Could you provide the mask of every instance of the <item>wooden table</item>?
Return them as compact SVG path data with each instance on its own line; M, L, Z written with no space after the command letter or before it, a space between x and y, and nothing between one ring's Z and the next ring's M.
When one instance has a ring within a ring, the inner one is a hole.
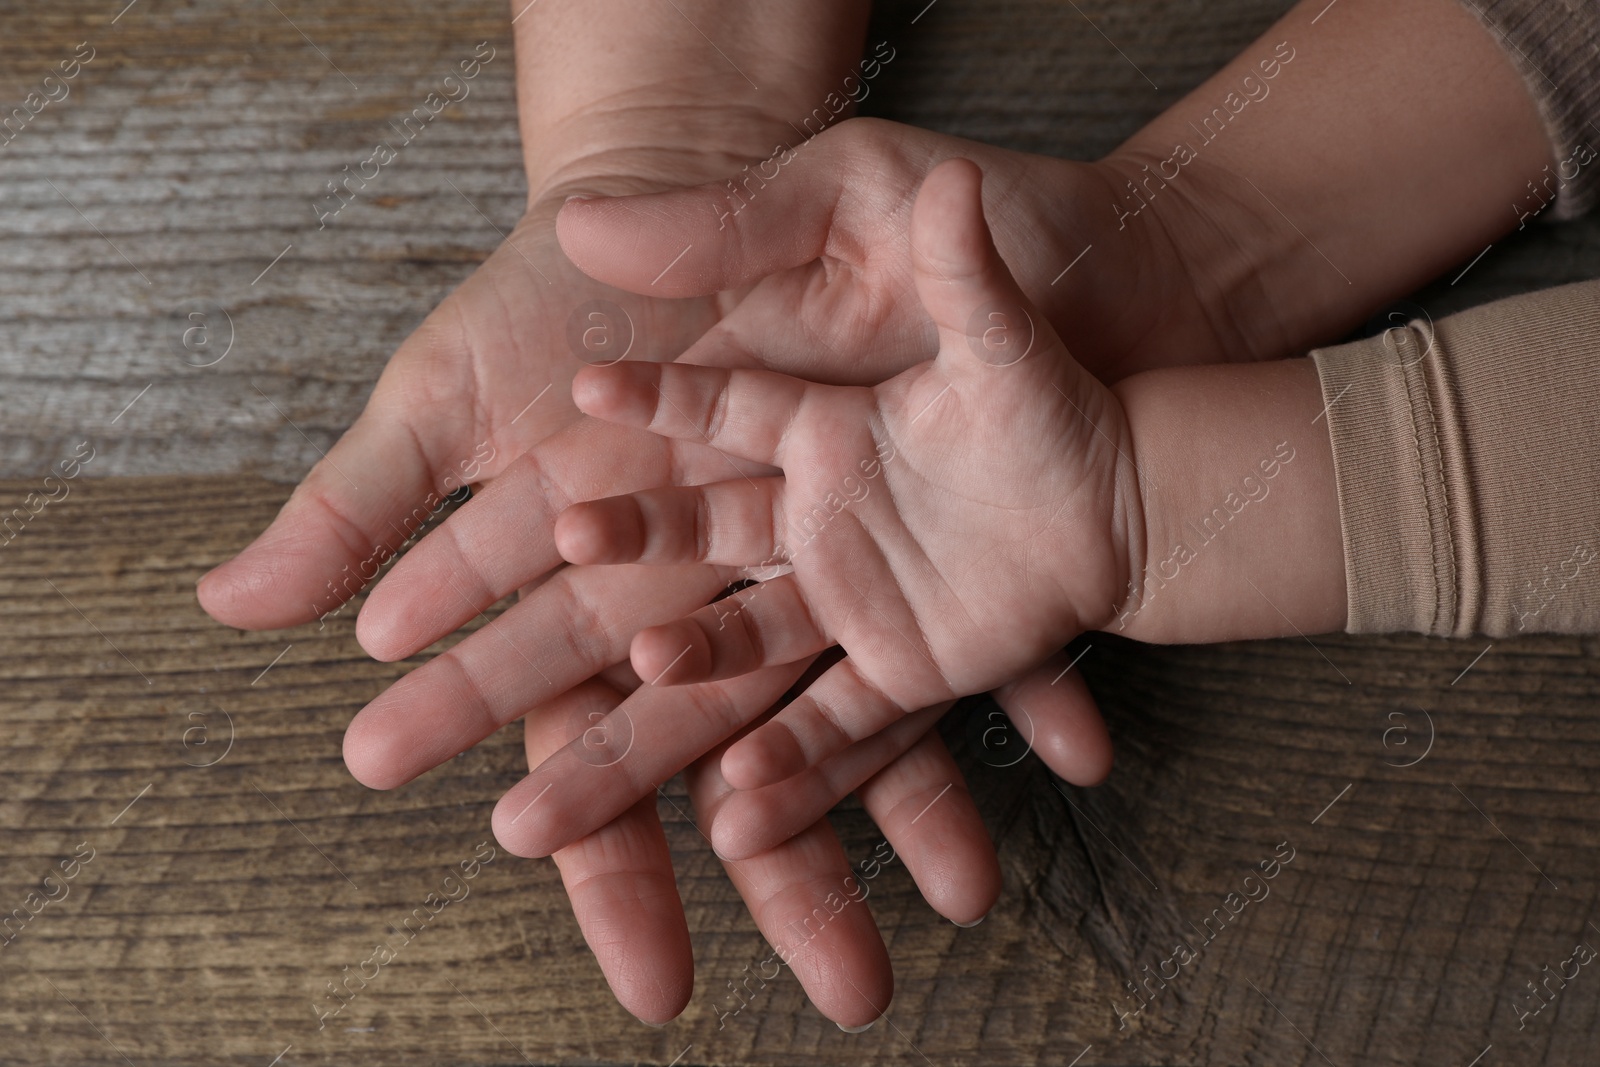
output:
M500 857L327 1028L318 1030L316 1000L489 836L490 805L523 771L519 736L511 730L406 788L376 794L343 771L339 738L351 714L409 666L372 663L355 644L350 615L287 633L240 634L211 623L193 602L194 579L246 543L358 409L390 351L516 220L522 196L509 61L486 68L471 99L416 145L335 236L317 230L308 202L375 129L416 102L443 68L481 39L510 54L505 5L481 0L398 3L71 1L0 6L0 112L86 40L96 52L66 99L48 106L0 154L0 475L7 512L80 440L98 449L91 473L0 552L0 828L0 914L23 907L51 870L71 869L64 896L0 933L0 1062L37 1064L586 1063L771 1064L1506 1064L1594 1062L1600 975L1586 968L1519 1031L1524 985L1600 939L1599 670L1593 638L1461 642L1337 637L1165 650L1092 635L1083 664L1116 735L1119 769L1103 789L1059 792L1037 762L974 758L963 721L948 724L1001 847L1008 892L987 923L962 931L931 913L898 866L883 873L871 902L898 970L890 1024L850 1037L819 1016L787 977L721 1030L714 1009L727 981L767 951L703 841L665 804L700 977L691 1007L664 1031L642 1028L616 1005L587 953L550 864ZM872 100L876 113L1023 149L1084 157L1102 153L1247 43L1287 5L1281 0L1140 3L944 0L913 25L920 1L878 13L901 55ZM1600 224L1534 230L1496 246L1458 286L1438 285L1416 298L1433 313L1600 272ZM1291 855L1262 899L1244 907L1125 1029L1126 982L1155 969L1276 850ZM225 363L198 369L181 358L185 315L199 305L227 309L239 341ZM835 816L851 854L865 860L878 836L857 807Z

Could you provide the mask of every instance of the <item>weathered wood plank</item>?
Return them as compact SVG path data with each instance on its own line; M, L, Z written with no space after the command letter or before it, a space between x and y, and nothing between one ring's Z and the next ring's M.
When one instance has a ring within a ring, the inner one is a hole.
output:
M1064 799L1030 758L1012 769L965 762L1002 842L1009 892L986 924L960 932L930 913L897 866L880 877L871 900L898 968L893 1025L848 1038L819 1017L787 977L719 1031L718 993L766 950L694 828L663 804L694 935L699 981L690 1010L661 1034L636 1025L613 1002L581 941L551 867L499 857L324 1031L312 1004L486 838L490 805L523 769L515 730L393 794L364 791L342 770L338 741L350 715L405 667L371 663L353 642L351 614L288 634L242 635L215 626L193 605L193 579L249 540L284 498L292 482L352 419L393 346L498 242L523 200L504 5L460 0L391 5L74 3L0 6L0 115L85 39L98 50L71 92L0 150L0 466L3 513L86 438L99 450L88 475L185 474L185 478L76 483L0 550L1 915L83 842L96 851L69 889L1 949L0 1062L241 1062L325 1063L548 1062L1065 1064L1124 1063L1467 1063L1493 1042L1492 1062L1586 1062L1600 994L1588 968L1519 1032L1515 998L1594 931L1597 648L1593 639L1503 641L1453 683L1482 646L1411 639L1279 642L1198 649L1149 649L1098 637L1082 664L1113 723L1121 763L1110 784ZM961 0L881 4L874 29L902 46L868 111L1022 149L1082 156L1103 152L1245 44L1288 4L1277 0L1113 5ZM480 39L500 50L464 103L412 144L375 193L319 232L311 205L324 184ZM1600 272L1600 224L1591 221L1503 241L1456 287L1440 283L1416 299L1433 313ZM1116 1026L1117 997L1286 839L1296 858L1125 1031ZM213 368L185 364L176 306L210 300L232 313L237 347ZM879 839L857 808L837 815L851 855L865 858ZM1438 733L1427 759L1407 769L1427 734L1422 708Z
M94 430L103 446L94 475L246 472L292 482L355 417L388 355L441 297L470 273L517 218L525 192L515 123L511 56L502 4L487 1L323 8L257 2L185 6L142 0L113 23L118 4L0 5L0 114L20 104L42 76L87 41L96 53L70 87L0 150L0 475L34 477ZM872 32L896 42L899 55L866 102L866 111L1024 150L1090 158L1104 152L1226 60L1288 6L1283 0L1237 0L1204 8L1171 0L1083 9L1036 0L942 0L912 26L924 3L882 4ZM1426 306L1437 314L1491 297L1600 273L1598 224L1584 223L1509 241L1457 287L1429 294ZM419 135L364 196L321 230L312 206L341 168L358 160L480 40L498 49L466 98ZM181 343L195 302L227 310L235 344L223 362L200 369Z
M193 603L193 580L250 536L283 500L285 487L236 477L80 481L0 552L0 725L8 787L0 801L0 903L16 908L82 842L95 852L68 889L0 949L7 986L0 1027L16 1036L4 1056L32 1063L120 1063L107 1038L135 1061L265 1063L292 1043L286 1062L499 1062L542 1061L667 1062L693 1044L685 1063L1065 1063L1092 1043L1089 1062L1320 1063L1305 1037L1336 1063L1467 1062L1491 1041L1508 1062L1580 1062L1594 1031L1600 987L1584 970L1549 1011L1518 1032L1514 997L1593 932L1600 816L1592 785L1600 768L1600 641L1574 638L1500 642L1462 675L1483 646L1409 638L1152 649L1098 636L1082 663L1113 725L1121 764L1105 788L1058 794L1034 760L971 751L960 720L949 729L1001 841L1009 892L986 924L961 932L931 913L898 866L879 876L871 900L899 972L891 1026L848 1038L819 1017L787 976L719 1030L725 983L768 954L697 832L671 803L662 806L690 914L700 981L688 1012L661 1034L636 1025L612 1001L573 923L551 866L500 856L324 1031L313 1006L326 984L358 965L486 835L490 805L524 770L514 729L406 788L374 794L349 779L338 757L342 729L355 710L406 667L371 663L354 643L351 614L284 634L241 634L213 625ZM1123 982L1159 962L1286 840L1295 857L1125 1031L1116 1022ZM852 806L837 817L850 854L866 860L878 836ZM32 486L8 483L0 501L15 501Z

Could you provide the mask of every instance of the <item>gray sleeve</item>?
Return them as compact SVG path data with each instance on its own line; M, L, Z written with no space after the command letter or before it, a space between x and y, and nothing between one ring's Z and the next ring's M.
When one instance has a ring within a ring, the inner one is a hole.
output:
M1600 3L1595 0L1460 0L1500 42L1524 78L1538 106L1556 161L1541 182L1553 197L1553 206L1543 214L1554 219L1571 219L1591 211L1600 195L1600 164L1595 155L1600 146L1600 20Z

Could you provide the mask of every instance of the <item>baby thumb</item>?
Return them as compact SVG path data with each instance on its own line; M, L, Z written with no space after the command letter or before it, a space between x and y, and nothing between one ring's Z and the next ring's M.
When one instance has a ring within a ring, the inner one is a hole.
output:
M1027 300L995 247L983 213L981 168L967 159L950 159L931 170L925 179L913 208L911 228L912 262L919 299L939 330L940 348L937 365L952 383L997 368L1018 368L1011 376L1032 389L1044 378L1054 381L1063 347L1045 317Z

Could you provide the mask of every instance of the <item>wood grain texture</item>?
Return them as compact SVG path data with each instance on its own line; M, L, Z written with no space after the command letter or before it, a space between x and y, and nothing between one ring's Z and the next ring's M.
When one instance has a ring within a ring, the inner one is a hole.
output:
M551 865L498 855L438 918L407 941L404 920L485 839L491 803L524 772L515 728L408 786L377 794L350 780L338 756L343 728L355 711L409 666L372 663L355 644L350 614L283 634L241 634L214 625L193 603L193 581L270 519L286 489L254 478L188 477L83 481L0 552L0 736L6 738L0 902L9 913L82 843L94 852L59 900L6 931L3 1063L266 1063L292 1044L286 1063L668 1062L693 1045L681 1063L1064 1064L1092 1044L1084 1063L1307 1063L1368 1063L1467 1062L1491 1042L1502 1062L1583 1063L1600 1011L1600 978L1585 971L1521 1032L1514 997L1594 932L1600 817L1591 786L1600 770L1600 641L1544 638L1477 646L1421 639L1338 638L1160 650L1095 635L1081 663L1111 720L1121 763L1106 787L1058 792L1032 756L1008 765L1024 743L973 745L987 724L981 705L947 727L1002 848L1008 894L984 925L961 931L930 912L898 865L878 876L870 900L898 970L892 1025L848 1037L820 1017L786 976L720 1027L726 985L767 951L671 786L662 806L692 927L699 979L690 1009L662 1033L639 1026L614 1003L584 946ZM1140 980L1228 898L1285 841L1295 856L1126 1029L1117 1024L1126 979ZM315 1005L381 941L399 954L327 1029ZM879 838L858 807L836 815L849 854L865 862ZM29 485L8 482L0 500L16 500Z
M318 6L249 0L202 5L140 0L131 7L78 0L54 5L0 4L0 116L7 115L85 40L96 50L64 100L49 105L0 151L0 476L38 476L92 430L103 447L93 474L248 473L294 482L355 418L389 354L444 295L468 275L518 219L526 193L515 121L507 11L493 0ZM1284 0L1065 5L1048 0L896 0L878 5L873 34L895 41L899 56L876 83L864 111L1022 150L1085 158L1101 155L1239 51L1290 5ZM1459 286L1430 289L1422 303L1436 316L1488 299L1600 273L1600 223L1533 230L1502 242ZM312 205L342 168L366 157L391 120L411 110L479 40L498 49L464 101L442 113L338 220L320 230ZM226 309L233 346L225 360L203 369L182 343L197 305Z
M0 1064L329 1063L1029 1064L1470 1064L1579 1063L1592 1060L1600 978L1588 967L1519 1031L1518 996L1581 939L1599 946L1596 641L1532 639L1482 644L1343 638L1160 650L1094 636L1082 664L1113 727L1120 767L1101 790L1057 792L1035 760L971 746L987 722L981 706L946 727L1002 846L1008 893L988 922L963 932L931 914L897 865L876 880L871 901L898 970L891 1024L850 1038L819 1017L787 976L720 1030L715 1011L726 983L768 952L671 788L662 806L695 941L698 989L684 1017L657 1033L616 1006L583 944L551 866L499 856L330 1026L320 1031L314 1003L486 839L491 804L523 771L513 729L401 791L371 793L344 772L338 746L348 718L408 666L373 664L354 643L349 612L319 629L251 636L217 627L194 606L193 581L261 529L299 477L353 418L394 345L495 246L523 203L505 9L500 3L116 3L0 4L0 115L85 39L98 51L71 91L0 150L0 464L2 513L86 437L100 449L91 474L166 476L79 481L0 551L1 918L83 843L95 851L68 889L0 949ZM868 111L1024 150L1090 157L1106 150L1236 52L1288 5L1278 0L1062 4L1040 0L880 4L874 29L901 45ZM319 232L311 206L323 185L481 39L500 49L466 101L409 147L375 193ZM1415 298L1433 313L1600 272L1600 226L1591 221L1502 241L1455 287L1446 279ZM1296 858L1125 1030L1112 1007L1284 840ZM189 366L181 342L186 300L214 301L232 314L236 347L214 368ZM879 838L858 807L837 814L850 856L866 859Z

